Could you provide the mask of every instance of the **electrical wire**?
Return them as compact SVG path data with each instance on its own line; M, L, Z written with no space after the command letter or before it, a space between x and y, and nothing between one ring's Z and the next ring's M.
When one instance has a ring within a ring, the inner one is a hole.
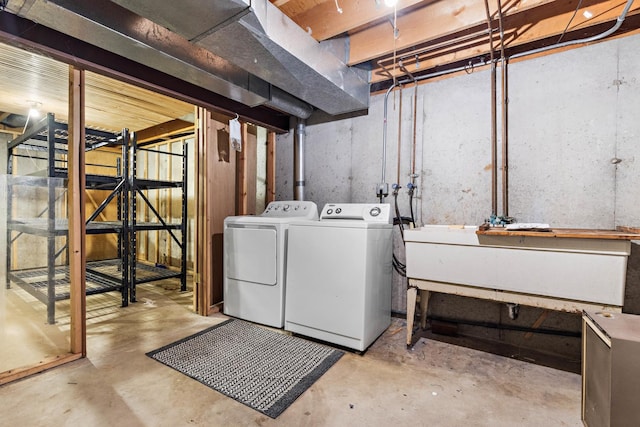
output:
M397 200L398 192L396 188L394 191L394 203L396 215L396 218L399 220L398 223L402 239L404 245L405 241L404 236L404 229L403 222L402 222Z
M572 16L567 24L565 28L559 37L558 41L555 43L560 43L566 33L568 29L575 17L582 4L582 0L579 0L575 10Z
M339 0L335 0L335 2L336 8L338 13L341 14L343 13L343 9L339 6L338 1Z
M411 223L413 226L414 229L416 226L414 213L413 204L413 188L409 193L409 202L411 219Z
M399 261L399 260L394 253L392 259L394 269L395 269L397 273L404 277L406 277L406 265Z
M396 216L393 221L394 225L398 225L400 232L402 240L403 248L405 244L404 233L404 223L406 220L406 218L401 217L397 199L398 195L398 191L400 187L399 184L394 184L394 189L393 193L394 199L394 205ZM395 253L393 253L392 256L393 267L400 276L406 277L406 265L398 259Z

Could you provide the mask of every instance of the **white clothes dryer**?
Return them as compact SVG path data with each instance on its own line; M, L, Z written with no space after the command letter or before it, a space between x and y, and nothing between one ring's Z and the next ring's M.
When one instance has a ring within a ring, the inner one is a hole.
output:
M392 261L392 218L389 204L326 204L323 209L319 221L308 221L291 224L289 230L285 316L285 330L357 350L364 351L389 326L391 317Z
M287 231L291 223L302 220L318 221L318 210L316 204L310 201L276 201L269 203L263 214L252 216L237 216L227 217L224 222L224 274L223 289L224 295L223 312L228 315L242 319L282 329L284 323L285 285L285 272L287 256Z

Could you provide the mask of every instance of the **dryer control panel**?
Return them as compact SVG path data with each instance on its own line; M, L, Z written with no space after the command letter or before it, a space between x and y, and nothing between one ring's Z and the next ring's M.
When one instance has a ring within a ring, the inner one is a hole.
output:
M320 216L320 220L353 220L380 223L392 223L391 209L389 204L370 204L348 203L329 203L324 206Z
M263 217L294 218L298 218L312 220L318 220L318 211L317 206L314 202L308 201L274 201L269 203L264 212L259 215Z

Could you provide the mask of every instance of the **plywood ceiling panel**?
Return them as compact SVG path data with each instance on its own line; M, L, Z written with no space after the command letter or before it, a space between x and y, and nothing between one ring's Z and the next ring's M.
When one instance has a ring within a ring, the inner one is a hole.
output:
M56 60L12 46L0 44L0 113L10 113L27 115L30 108L36 103L42 113L54 113L58 119L66 121L68 113L68 66ZM86 72L86 120L87 126L115 131L125 128L136 131L193 114L195 108L190 104L94 73Z

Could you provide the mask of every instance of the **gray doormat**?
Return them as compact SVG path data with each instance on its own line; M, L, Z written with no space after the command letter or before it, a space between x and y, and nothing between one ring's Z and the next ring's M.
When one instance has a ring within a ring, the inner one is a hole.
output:
M300 338L283 334L240 320L230 320L148 353L148 356L272 418L276 418L335 363L344 354L342 351Z

